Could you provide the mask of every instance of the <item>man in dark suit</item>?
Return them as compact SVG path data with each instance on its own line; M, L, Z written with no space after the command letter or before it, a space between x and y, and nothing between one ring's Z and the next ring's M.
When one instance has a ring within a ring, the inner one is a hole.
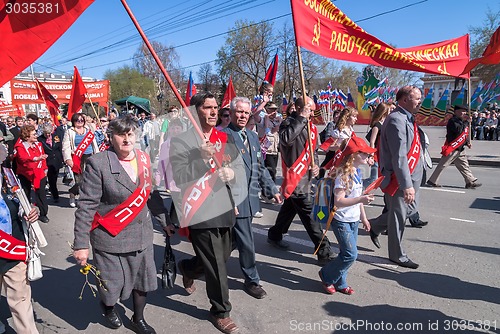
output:
M182 201L180 210L176 207L181 218L181 227L188 227L189 234L196 256L179 262L178 266L183 278L183 286L189 294L195 292L194 279L205 276L207 295L212 306L210 310L210 320L216 328L225 333L234 333L240 330L230 317L231 305L229 301L229 294L226 262L230 255L232 231L235 220L235 206L239 205L232 193L238 193L240 198L246 198L246 186L240 183L244 178L243 163L234 144L233 137L218 131L215 127L217 121L218 105L214 95L208 92L194 95L191 99L191 105L195 107L200 123L203 139L192 129L172 139L169 153L175 183L181 190Z
M248 98L242 97L235 97L230 104L230 111L231 123L223 131L233 137L236 146L240 152L243 160L246 174L246 182L244 182L248 187L248 195L238 206L238 214L236 217L236 223L233 229L233 249L238 248L240 265L245 277L244 290L250 295L255 298L260 299L264 298L267 294L264 289L260 286L260 278L256 266L254 239L252 229L252 219L255 213L260 211L260 204L258 195L260 188L266 197L274 197L278 203L282 202L281 196L267 169L264 165L262 160L259 140L256 134L252 131L247 131L245 127L251 114L251 102Z
M387 117L382 128L379 149L380 155L379 162L381 173L385 178L381 185L388 211L377 218L371 224L370 236L377 249L381 246L377 236L386 229L388 233L388 247L389 259L401 266L417 270L418 265L409 259L403 249L401 244L407 216L410 204L414 202L422 180L424 167L423 148L419 138L418 128L414 120L414 116L419 110L421 103L421 91L415 86L405 86L398 90L396 97L399 106Z
M56 128L55 133L55 137L56 135L61 143L63 142L64 134L65 134L67 129L71 127L68 124L68 120L67 118L63 116L60 120L61 125Z

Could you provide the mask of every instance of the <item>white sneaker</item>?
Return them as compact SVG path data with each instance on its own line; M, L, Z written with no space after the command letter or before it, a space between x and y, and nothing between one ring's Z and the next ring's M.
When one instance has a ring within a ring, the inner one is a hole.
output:
M0 321L0 334L2 334L6 332L6 329L4 324Z
M263 217L263 213L261 212L256 212L253 217L256 218L262 218Z
M69 203L70 207L75 208L76 206L76 202L74 198L70 198Z

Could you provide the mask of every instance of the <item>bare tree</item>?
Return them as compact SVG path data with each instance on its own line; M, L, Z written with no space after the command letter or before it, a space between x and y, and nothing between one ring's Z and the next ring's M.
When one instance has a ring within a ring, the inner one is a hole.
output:
M212 71L212 67L210 63L206 63L201 65L197 73L198 83L198 89L201 89L203 91L209 91L215 93L217 93L219 89L219 77Z
M490 41L491 37L500 24L500 10L494 13L488 6L488 10L486 13L486 19L478 21L483 22L483 26L469 27L469 31L473 38L471 45L471 59L481 57L483 53ZM472 71L474 76L478 76L485 82L489 82L493 80L496 74L500 72L500 64L492 65L484 65L480 64Z
M153 80L156 88L156 95L154 99L151 99L152 108L161 112L171 103L178 104L174 94L165 79L154 59L144 43L143 43L134 55L134 66L140 73ZM178 54L173 47L165 45L157 41L152 41L151 43L160 60L177 88L185 86L185 75L181 68Z

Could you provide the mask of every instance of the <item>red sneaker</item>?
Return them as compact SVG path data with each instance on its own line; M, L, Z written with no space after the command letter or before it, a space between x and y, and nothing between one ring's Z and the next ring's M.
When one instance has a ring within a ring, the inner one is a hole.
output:
M337 291L336 290L333 284L329 284L325 283L325 282L322 275L321 270L318 273L319 276L324 289L328 294L333 294Z
M354 294L354 290L349 286L347 288L336 290L339 292L347 295L351 295Z

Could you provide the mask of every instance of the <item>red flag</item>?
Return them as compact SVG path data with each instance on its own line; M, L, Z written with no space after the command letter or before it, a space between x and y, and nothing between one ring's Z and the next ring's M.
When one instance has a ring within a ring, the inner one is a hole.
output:
M36 79L37 87L37 92L38 98L43 100L47 107L51 116L54 125L57 126L58 122L58 117L57 119L58 113L59 104L58 102L42 83L40 83L38 79Z
M460 73L469 60L469 39L467 35L450 40L408 48L394 48L390 45L369 34L348 17L336 6L329 0L317 0L313 1L291 0L293 21L297 45L317 54L330 58L405 70L453 76L469 77ZM399 27L392 27L396 30Z
M0 87L26 68L44 53L76 20L94 0L77 0L41 1L32 2L10 1L3 1L0 9L0 51Z
M270 83L274 86L275 84L278 66L278 53L276 53L276 54L273 61L270 65L267 70L266 75L264 80Z
M482 55L482 57L471 60L466 66L462 73L463 74L470 72L473 68L479 64L496 64L500 63L500 25L492 36L488 45Z
M230 103L233 98L237 96L236 95L231 76L223 98L221 105L222 108L229 108Z
M187 86L185 101L186 105L189 106L190 104L191 97L197 93L196 87L193 81L192 74L192 72L190 72L190 73Z
M72 115L78 112L81 108L86 98L85 96L87 92L86 88L75 65L72 86L70 102L69 102L67 118L71 119Z

